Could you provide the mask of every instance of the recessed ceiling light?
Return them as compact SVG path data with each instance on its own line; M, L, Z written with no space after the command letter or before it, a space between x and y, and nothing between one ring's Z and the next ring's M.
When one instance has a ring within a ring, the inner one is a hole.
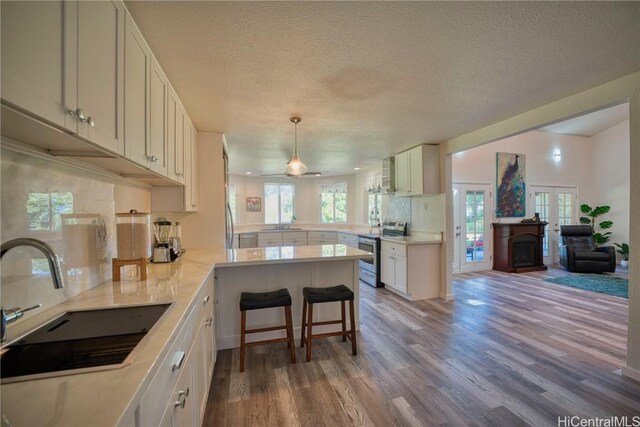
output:
M354 170L360 170L360 167L354 167Z
M322 174L319 173L315 174L315 176L322 176L320 175Z
M247 171L246 174L246 175L250 175L253 173L251 171Z

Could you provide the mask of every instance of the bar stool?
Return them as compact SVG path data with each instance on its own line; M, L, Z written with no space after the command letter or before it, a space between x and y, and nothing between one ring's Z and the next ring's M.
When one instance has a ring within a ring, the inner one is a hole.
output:
M342 284L331 287L319 288L307 287L303 288L303 306L301 340L301 347L307 344L306 361L310 363L311 357L312 343L313 339L335 336L341 336L344 343L348 337L351 341L352 345L352 354L357 356L357 350L354 309L354 292L346 286ZM328 321L313 322L313 305L319 303L336 302L341 301L341 319ZM312 334L313 326L329 325L332 324L342 324L342 331L318 334ZM350 323L350 330L346 329L345 301L349 301Z
M276 343L281 342L287 342L291 353L291 363L296 363L295 346L293 332L291 310L292 301L288 290L284 288L275 291L258 293L242 292L240 299L241 321L240 372L244 372L245 347ZM286 324L284 325L246 330L246 311L253 310L271 308L284 307ZM279 330L283 329L287 330L287 336L283 338L264 340L245 343L246 334Z

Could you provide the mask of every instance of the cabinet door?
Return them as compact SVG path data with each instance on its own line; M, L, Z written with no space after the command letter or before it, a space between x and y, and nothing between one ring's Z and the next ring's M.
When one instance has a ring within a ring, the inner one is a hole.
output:
M180 172L183 166L178 163L182 161L182 154L178 157L178 149L182 150L182 146L178 147L178 143L179 111L179 101L177 100L177 96L169 84L168 102L167 131L167 135L168 139L167 143L168 153L167 159L168 163L168 178L180 182Z
M381 256L381 280L385 285L393 287L395 286L395 263L393 257L389 255L382 253Z
M150 92L149 106L150 112L149 120L150 124L149 142L150 166L152 170L165 176L168 176L167 147L168 140L167 135L168 128L167 123L169 115L167 110L168 106L168 81L154 57L151 55Z
M409 172L408 195L418 195L423 194L423 155L422 146L418 146L408 152L409 156Z
M188 174L188 189L190 197L190 202L186 209L188 211L199 211L199 169L198 164L199 150L197 133L193 124L189 123L188 127L189 141L189 158L188 163L189 167Z
M149 139L149 105L151 52L131 17L127 14L125 29L125 141L125 156L137 163L146 167L150 166Z
M204 319L209 317L205 316L201 319L201 323L197 334L192 351L193 361L193 402L195 406L195 421L194 425L201 425L206 405L208 386L209 384L207 376L206 355L205 357L206 347L206 340L205 336L209 330Z
M75 99L69 99L69 104L65 103L64 84L65 73L64 56L64 44L67 34L75 41L76 4L64 1L31 2L3 1L1 5L1 82L2 100L60 126L66 127L75 132L77 128L77 120L66 112L75 109Z
M187 358L183 367L184 370L181 374L177 382L176 387L172 395L172 399L169 404L173 405L172 426L192 426L196 425L195 420L195 399L193 387L193 349Z
M123 83L124 71L124 20L126 12L123 3L116 1L79 1L78 5L77 86L77 107L83 111L85 118L79 126L78 134L103 147L120 154L124 154L123 133L123 99L124 87ZM67 84L74 84L77 82L67 79Z
M409 160L409 156L408 152L404 152L396 155L395 158L396 186L396 191L398 195L406 195L409 191Z
M407 257L398 256L394 256L395 278L395 288L400 291L404 293L408 293L407 274Z
M186 116L183 107L177 99L177 94L176 97L175 122L175 137L174 154L175 168L178 178L178 182L185 184L186 179L185 174L185 134Z

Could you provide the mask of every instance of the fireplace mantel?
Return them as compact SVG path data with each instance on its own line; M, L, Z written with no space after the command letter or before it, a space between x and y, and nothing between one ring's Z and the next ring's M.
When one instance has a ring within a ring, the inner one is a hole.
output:
M492 223L494 233L493 269L511 273L518 273L548 270L543 261L543 250L544 228L548 223L546 222L535 222L531 223Z

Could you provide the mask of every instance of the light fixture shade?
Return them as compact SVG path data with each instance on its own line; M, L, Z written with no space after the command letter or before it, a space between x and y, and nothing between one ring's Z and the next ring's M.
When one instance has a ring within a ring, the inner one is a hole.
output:
M285 170L287 174L295 176L304 175L307 171L307 167L300 159L296 150L290 162L286 166Z
M297 143L297 125L301 120L301 118L295 116L290 118L290 121L294 124L295 134L295 140L294 151L293 156L291 160L286 166L285 172L289 175L296 176L304 175L307 171L307 167L300 159L298 154Z

